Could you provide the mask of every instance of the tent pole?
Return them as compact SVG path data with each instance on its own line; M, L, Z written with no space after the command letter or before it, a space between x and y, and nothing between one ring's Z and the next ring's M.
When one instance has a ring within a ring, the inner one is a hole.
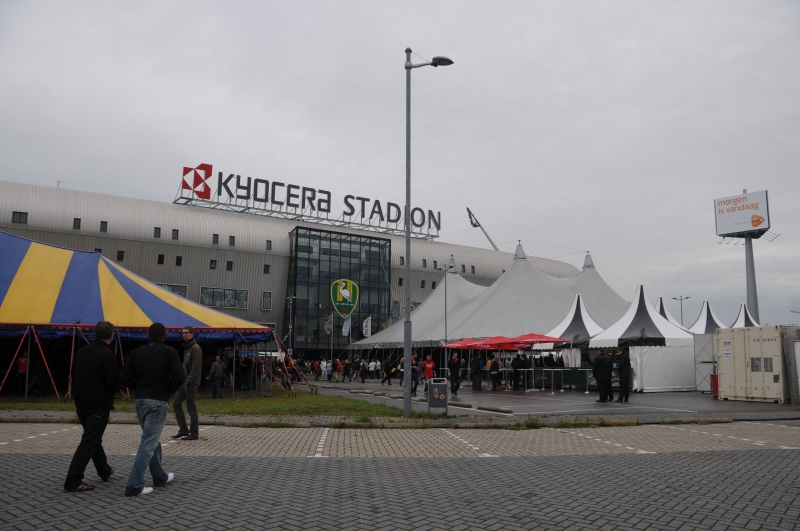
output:
M3 379L0 383L0 391L1 391L14 365L15 360L16 360L21 348L28 333L30 327L26 327L25 332L24 332L14 356L11 361L11 363Z
M121 336L118 325L116 330L117 334L117 339L119 350L121 361L123 365L125 364L124 355L121 342ZM130 401L130 389L126 386L124 395L126 400Z
M75 331L76 327L74 325L73 328L71 350L69 369L68 376L68 389L65 395L65 398L71 398L72 376L72 370L74 357L75 335Z
M32 334L35 339L40 352L41 356L49 377L55 393L56 393L58 399L60 399L60 395L59 395L58 391L47 362L40 342L34 328L31 326Z
M31 338L32 334L28 336L28 341L26 358L27 360L25 382L25 388L24 397L26 401L28 397L28 386L30 370L30 364ZM32 326L30 323L29 326L32 332Z

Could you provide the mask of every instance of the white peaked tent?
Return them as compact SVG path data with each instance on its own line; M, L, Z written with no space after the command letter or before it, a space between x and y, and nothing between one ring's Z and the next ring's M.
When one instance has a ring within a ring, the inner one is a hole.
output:
M663 301L663 297L658 297L656 302L655 307L656 312L673 324L684 330L688 330L676 320L675 320L666 307Z
M705 300L698 317L694 324L687 330L694 334L715 334L717 328L726 328L716 316L713 311L709 303L709 301Z
M752 316L749 311L746 304L742 303L740 307L739 313L735 321L730 328L756 327L760 326Z
M570 340L570 344L558 344L567 347L560 351L567 367L579 367L581 362L581 352L580 347L588 347L590 338L604 331L588 314L581 295L577 293L570 310L565 319L549 332L544 334L553 337L558 337ZM550 350L554 348L554 343L533 344L533 350Z
M637 286L635 297L628 311L622 318L607 329L591 339L589 343L589 348L606 348L625 347L629 348L634 377L633 389L648 392L695 390L694 339L691 334L670 322L659 314L649 303L642 286Z
M448 330L452 330L451 320L458 317L458 310L473 300L488 288L473 284L456 273L455 262L451 257L448 264L447 272L437 287L411 314L413 340L417 347L434 340L438 344L439 337L433 337L431 332L439 326L444 330L445 308L445 293L447 301ZM404 321L402 320L375 334L362 340L357 344L372 347L383 348L401 346L404 340Z
M589 316L602 327L606 328L618 320L627 311L629 304L615 291L610 287L600 275L595 266L592 257L587 253L582 270L576 276L559 279L572 290L573 294L581 294L581 298L586 307Z

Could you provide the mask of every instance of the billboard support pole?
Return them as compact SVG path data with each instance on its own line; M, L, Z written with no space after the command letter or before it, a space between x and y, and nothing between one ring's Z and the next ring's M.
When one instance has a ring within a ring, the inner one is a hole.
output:
M754 264L753 245L753 237L748 234L745 238L746 270L747 304L747 306L752 316L757 322L761 322L759 314L757 288Z

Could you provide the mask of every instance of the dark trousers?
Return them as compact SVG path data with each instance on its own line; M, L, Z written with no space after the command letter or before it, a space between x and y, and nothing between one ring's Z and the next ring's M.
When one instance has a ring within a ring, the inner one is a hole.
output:
M472 389L474 390L478 390L481 388L482 382L481 373L479 372L474 372L472 375Z
M110 409L103 409L87 408L76 404L76 412L84 431L80 442L72 458L64 485L64 489L74 489L83 482L84 474L88 462L92 460L98 474L101 478L107 478L111 473L111 468L108 464L106 455L102 446L102 438L109 419Z
M513 389L515 390L519 390L520 382L520 371L518 370L513 370L512 373L512 381Z
M630 381L630 374L626 374L622 373L624 374L620 374L620 385L619 400L627 402L629 397L629 393L630 387L629 383Z
M451 395L453 395L457 394L457 392L460 386L460 380L459 376L456 376L451 379Z
M221 390L220 383L221 377L216 376L212 378L213 383L212 398L219 396L220 399L224 398Z
M190 383L185 383L176 393L173 404L174 412L179 428L179 433L195 436L199 436L199 428L198 413L196 403L198 386ZM188 428L182 405L185 400L186 408L190 417L190 425Z
M391 374L392 373L388 372L386 373L385 373L384 377L381 381L382 385L385 381L388 381L388 384L391 385Z
M611 379L597 379L598 389L599 387L600 401L604 402L613 400L613 396L611 388Z

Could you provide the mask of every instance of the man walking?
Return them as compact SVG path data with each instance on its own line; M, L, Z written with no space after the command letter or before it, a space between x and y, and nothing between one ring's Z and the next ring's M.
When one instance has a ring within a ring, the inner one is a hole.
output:
M75 355L72 394L75 401L76 412L84 431L80 442L72 458L64 485L64 490L70 492L78 492L94 490L95 486L83 482L84 472L90 459L103 482L108 481L114 471L114 467L109 466L102 444L102 439L114 401L114 395L119 390L117 362L115 354L109 346L113 332L113 324L101 320L95 327L95 339L93 343L78 350Z
M611 358L606 355L605 351L601 351L600 355L596 357L593 363L593 375L598 385L600 398L596 401L603 404L613 400L611 389L611 383L613 364Z
M435 377L435 364L432 360L432 355L428 354L425 361L422 362L422 372L423 376L426 380L424 388L424 395L427 396L428 394L428 380Z
M199 422L196 402L197 398L197 390L201 382L202 354L201 348L194 339L194 330L190 325L182 328L184 343L184 356L183 369L186 376L186 381L176 393L173 404L174 411L179 428L178 433L170 438L185 440L199 440ZM246 389L250 390L250 374L248 370L251 364L247 362L244 372ZM188 428L183 408L184 400L186 404L186 408L189 414L191 423Z
M225 368L223 363L220 358L220 356L216 356L216 360L212 365L209 374L213 387L212 392L212 399L218 397L224 399L221 389L220 383L223 377ZM187 408L188 410L188 403Z
M458 357L458 353L454 352L451 359L448 363L448 376L451 381L451 394L453 398L457 398L457 392L460 386L460 372L461 364Z
M142 432L141 439L128 480L125 493L127 497L151 493L153 488L144 486L144 472L148 466L155 486L160 487L174 480L174 474L165 472L161 465L162 456L160 439L166 420L169 397L173 390L180 388L185 380L185 374L175 349L164 344L166 333L164 325L160 323L153 323L149 329L149 341L147 345L135 349L129 356L120 374L120 384L135 389L135 405Z

